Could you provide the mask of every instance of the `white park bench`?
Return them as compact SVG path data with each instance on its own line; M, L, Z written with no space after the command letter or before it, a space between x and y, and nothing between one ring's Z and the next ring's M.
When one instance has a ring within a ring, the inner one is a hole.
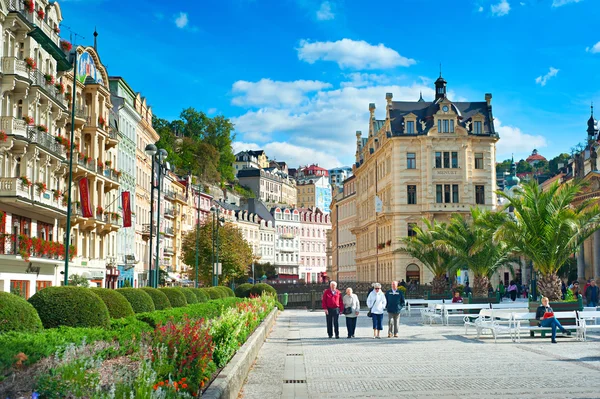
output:
M412 308L427 308L432 306L433 305L438 304L442 304L444 300L438 300L416 299L406 299L405 302L406 308L408 312L408 316L411 316L411 312Z
M520 342L521 332L551 332L552 328L550 327L542 327L537 324L540 320L536 320L536 313L532 312L526 313L512 313L513 326L515 333L512 340ZM568 330L575 330L577 339L582 340L583 327L579 323L576 311L565 311L561 312L554 312L554 317L560 321L566 319L572 319L576 320L576 325L567 325L563 327ZM536 322L537 325L529 325L530 321Z
M588 330L600 330L600 324L598 324L598 319L600 319L600 311L594 310L587 310L585 307L584 310L576 312L577 314L577 323L580 329L578 331L578 337L584 342L587 338L587 334Z
M477 339L485 331L490 331L494 337L494 341L497 342L497 336L502 333L508 333L512 340L514 332L512 318L513 320L513 313L523 313L528 311L524 308L503 308L502 309L488 308L482 309L475 320L468 316L464 316L465 335L467 335L470 327L475 329L477 334ZM497 304L492 305L497 307Z

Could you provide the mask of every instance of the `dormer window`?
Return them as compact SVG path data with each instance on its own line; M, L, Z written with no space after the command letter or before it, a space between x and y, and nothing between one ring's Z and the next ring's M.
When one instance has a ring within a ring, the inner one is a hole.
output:
M481 121L475 121L473 125L473 133L475 134L479 134L483 133L482 125L483 125Z
M415 132L415 122L413 121L408 121L406 124L406 134L414 134Z
M438 133L454 133L454 119L438 119Z

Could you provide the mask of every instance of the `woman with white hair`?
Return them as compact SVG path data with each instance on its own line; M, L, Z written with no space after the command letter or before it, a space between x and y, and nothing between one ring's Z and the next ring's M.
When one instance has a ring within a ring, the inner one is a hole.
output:
M380 339L380 331L383 330L382 322L384 310L386 309L387 303L385 296L385 294L381 292L381 284L375 282L373 291L368 295L367 302L372 318L373 326L373 338Z
M360 305L358 297L355 293L354 295L352 288L348 287L346 290L346 294L343 298L344 311L343 312L346 318L346 323L348 334L348 338L354 338L355 331L356 327L357 317L359 315Z

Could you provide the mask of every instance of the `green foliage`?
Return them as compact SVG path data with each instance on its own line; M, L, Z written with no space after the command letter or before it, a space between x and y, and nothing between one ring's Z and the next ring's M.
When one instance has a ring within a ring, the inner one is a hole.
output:
M61 326L82 327L108 327L110 323L110 319L108 309L100 297L87 288L67 286L58 286L54 287L48 287L38 292L28 300L37 311L45 328L53 328Z
M131 283L129 279L125 279L123 282L123 284L121 288L132 288Z
M241 196L245 198L255 198L255 195L253 191L247 187L243 186L236 182L233 187L234 191Z
M185 316L195 319L211 319L217 317L226 309L235 306L243 300L236 298L227 298L216 301L212 301L190 305L186 307L175 308L167 310L150 312L136 315L137 320L143 321L153 328L159 325L164 325L170 320L177 322L183 320Z
M187 306L187 303L185 295L179 289L175 288L159 288L159 290L165 294L169 300L173 308L179 307L183 307Z
M89 287L89 281L88 279L77 274L73 274L69 275L69 280L68 284L69 286L82 287Z
M251 295L261 295L264 293L272 294L272 295L276 296L277 294L276 290L271 286L269 284L263 283L258 283L260 284L255 284L251 289L250 291Z
M260 279L263 275L270 279L274 278L277 274L277 270L276 270L275 266L268 262L266 263L257 263L255 264L254 273L255 279Z
M190 288L182 287L178 287L178 288L184 295L186 299L186 301L188 305L198 303L198 300L196 296L194 291Z
M557 173L559 169L559 164L562 164L563 166L567 166L568 160L572 157L568 154L566 153L562 153L552 159L548 162L549 172L553 175L557 174Z
M198 303L203 303L208 301L210 299L209 298L202 288L190 288L194 293L196 296Z
M519 173L531 172L533 171L533 167L529 163L524 160L522 160L517 163L517 168L516 172Z
M250 295L250 290L252 289L253 285L254 284L247 283L243 283L245 284L240 284L235 290L235 296L241 298L248 298Z
M224 298L224 293L220 290L216 289L216 287L208 287L210 288L205 288L203 289L205 293L206 293L210 300L219 299Z
M223 274L219 277L219 284L228 284L236 279L242 278L246 276L248 267L251 263L253 258L252 249L242 235L241 230L231 223L226 223L224 226L220 227L218 236L219 242L219 262L222 263L222 270ZM213 244L213 224L211 219L210 221L201 226L199 232L199 280L206 284L210 284L212 280L212 266L211 264ZM183 237L182 251L183 255L183 260L186 264L195 266L196 252L196 230L193 230ZM193 275L196 269L191 269L190 271ZM215 242L217 237L215 233Z
M162 292L158 289L150 287L144 287L140 289L148 294L151 298L154 304L155 310L160 310L169 309L172 307L170 302L167 296Z
M502 162L496 164L496 172L510 172L512 161L511 159L507 159Z
M565 302L576 301L573 291L571 289L567 289L565 293L565 298L564 300Z
M141 289L129 288L122 288L115 290L126 298L131 305L135 313L150 312L155 310L154 302L148 293Z
M42 323L35 308L22 297L12 294L4 292L0 292L0 334L10 331L23 331L32 332L39 331L43 329Z
M278 300L275 304L279 311L284 311L284 307L283 304L281 304Z
M222 291L225 296L223 297L235 297L235 293L234 292L231 288L224 286L218 286L214 288L216 288Z
M100 297L105 304L109 312L110 318L117 319L125 317L132 316L134 313L133 309L131 305L123 295L116 291L111 289L101 288L91 288L91 291Z

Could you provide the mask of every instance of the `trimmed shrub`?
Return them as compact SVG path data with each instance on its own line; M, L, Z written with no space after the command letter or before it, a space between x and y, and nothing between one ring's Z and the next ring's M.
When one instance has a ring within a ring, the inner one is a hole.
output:
M170 309L172 308L171 304L168 298L164 293L159 290L155 288L149 287L140 288L145 292L151 297L155 307L155 310L159 310Z
M209 288L204 288L204 292L206 293L210 300L219 299L224 298L224 295L222 291L217 289L216 287L211 287Z
M140 289L132 288L122 288L115 290L124 296L132 306L134 313L150 312L155 310L154 302L153 301L149 294L147 294L144 290Z
M0 292L0 334L11 331L36 332L43 329L42 323L36 310L31 304L21 297L16 295L4 292Z
M199 304L200 303L208 302L209 298L205 292L200 288L189 288L193 291L197 298Z
M190 305L186 307L175 308L168 310L158 311L136 315L137 319L146 323L151 327L154 328L160 324L165 325L168 321L179 322L186 318L195 319L202 319L209 320L218 317L229 308L235 307L244 300L237 298L227 298L216 301L212 301L205 303L199 303Z
M240 285L235 289L235 296L241 298L248 298L250 295L250 290L251 290L253 286L254 285L249 283L245 283Z
M38 292L28 300L37 311L45 328L53 328L61 326L80 327L101 327L108 328L110 324L110 317L107 307L100 297L87 288L68 286L57 286L46 288Z
M131 305L123 295L116 291L111 289L101 288L91 288L91 291L100 297L105 304L109 312L110 317L113 319L117 319L125 317L132 316L134 313L133 309Z
M230 287L224 286L219 286L220 289L225 293L227 297L235 297L235 293L234 292Z
M186 296L177 288L172 288L166 287L164 288L159 288L159 290L165 294L169 300L173 308L179 307L183 307L187 306Z
M198 303L198 300L194 292L191 288L183 287L178 287L178 288L184 295L186 299L187 304L189 305Z
M250 292L252 295L262 295L263 292L265 292L276 296L277 294L276 290L271 286L268 284L264 283L260 283L253 286Z

